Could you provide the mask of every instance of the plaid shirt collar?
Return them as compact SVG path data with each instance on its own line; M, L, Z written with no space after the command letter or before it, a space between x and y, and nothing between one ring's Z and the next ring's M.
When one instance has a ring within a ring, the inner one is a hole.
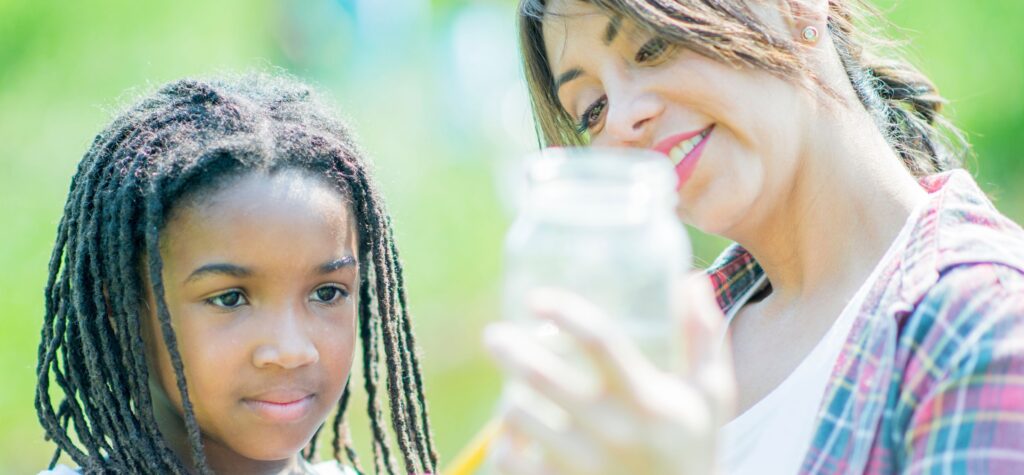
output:
M973 414L991 408L966 406L949 409L944 419L928 420L914 419L899 412L909 410L891 395L903 392L905 381L918 381L923 376L904 368L906 355L911 354L936 362L940 349L926 347L912 336L901 336L901 329L907 321L918 317L917 308L932 308L938 306L927 299L966 299L963 289L939 295L928 294L945 272L960 266L995 265L1017 270L1016 279L1024 281L1024 233L1018 225L999 214L967 172L956 170L923 178L920 183L929 194L927 202L915 212L909 235L894 256L881 264L883 271L871 286L830 378L819 412L813 441L800 473L892 473L893 463L904 467L944 460L937 451L908 453L900 440L881 436L880 427L890 427L905 416L922 424L918 432L949 430L950 421L972 421ZM764 280L764 271L745 248L735 244L727 248L706 272L713 284L719 305L727 315L733 314L745 295ZM984 429L990 432L1022 430L1019 421L1011 418ZM965 325L978 319L971 315L949 315L950 325ZM989 459L987 463L1008 463L1015 470L1024 468L1024 459ZM991 447L953 447L958 454L983 452ZM997 376L975 376L974 386L983 388L987 377L998 382Z

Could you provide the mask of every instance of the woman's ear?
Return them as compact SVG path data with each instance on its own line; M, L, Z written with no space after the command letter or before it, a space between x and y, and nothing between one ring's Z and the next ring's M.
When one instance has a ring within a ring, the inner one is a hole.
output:
M758 17L767 25L781 38L788 36L798 43L807 44L814 44L825 30L827 24L829 7L829 0L747 0L747 4L753 14Z
M802 43L811 44L816 43L827 28L829 8L829 0L782 0L780 3L783 9L782 13L791 34L795 41Z

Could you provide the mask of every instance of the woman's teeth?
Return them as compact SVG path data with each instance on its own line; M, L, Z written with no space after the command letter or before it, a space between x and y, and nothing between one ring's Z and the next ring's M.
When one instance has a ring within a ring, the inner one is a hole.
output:
M691 138L678 144L670 150L669 156L671 159L674 165L678 165L709 133L711 129L707 129L697 135Z

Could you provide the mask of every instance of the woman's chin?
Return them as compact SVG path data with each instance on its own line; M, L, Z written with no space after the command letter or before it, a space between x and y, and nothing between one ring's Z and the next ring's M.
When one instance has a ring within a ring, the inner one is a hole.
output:
M730 219L730 215L721 211L709 210L685 209L681 207L677 209L677 215L682 222L699 230L703 233L720 236L728 236L734 227L734 221Z

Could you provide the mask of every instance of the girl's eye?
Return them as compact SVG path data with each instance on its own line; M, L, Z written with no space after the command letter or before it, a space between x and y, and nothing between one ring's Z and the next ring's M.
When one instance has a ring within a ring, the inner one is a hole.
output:
M660 57L669 47L669 43L664 38L653 38L644 44L638 51L635 56L635 61L639 64L650 62Z
M207 302L214 306L231 309L244 305L248 303L243 293L237 290L233 290L212 297L207 299Z
M589 106L583 113L579 123L577 126L577 133L582 134L588 131L598 123L605 108L607 103L607 96L602 96L602 97Z
M334 303L340 300L348 297L348 292L340 287L333 285L325 285L314 290L312 296L315 301L322 303Z

